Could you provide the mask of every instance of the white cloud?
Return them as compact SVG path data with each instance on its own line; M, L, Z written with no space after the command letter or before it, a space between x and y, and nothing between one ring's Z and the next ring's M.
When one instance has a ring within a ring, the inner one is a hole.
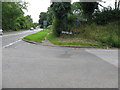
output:
M50 0L28 0L29 3L28 12L25 11L25 15L31 15L31 17L32 17L34 22L38 22L39 18L40 11L41 12L46 12L48 7L50 6Z

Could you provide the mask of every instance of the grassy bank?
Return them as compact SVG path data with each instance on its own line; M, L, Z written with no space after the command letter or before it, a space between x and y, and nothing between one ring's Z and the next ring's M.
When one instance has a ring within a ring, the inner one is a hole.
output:
M52 43L56 45L77 45L82 46L86 46L90 47L88 46L93 47L103 47L101 43L98 42L93 40L89 40L82 38L80 38L72 36L65 36L57 37L52 33L50 33L47 38L48 38L48 40Z
M47 29L43 30L39 32L29 35L23 38L26 40L37 42L43 42L41 41L45 40L45 38L49 31Z
M52 42L53 44L58 45L74 45L87 46L91 46L103 48L110 47L108 48L114 47L118 47L116 48L120 47L119 34L120 25L117 24L120 24L120 21L115 21L117 22L113 22L103 26L104 25L97 25L93 23L93 24L82 25L81 28L80 26L78 30L77 28L77 31L78 33L74 35L68 36L70 35L61 35L61 37L54 37L56 36L52 34L52 33L48 35L48 40ZM72 31L75 32L76 32L76 28L75 30Z
M86 25L83 27L79 29L80 34L79 35L80 37L88 39L97 41L103 44L104 45L105 45L109 47L120 47L120 40L119 36L120 24L119 26L120 22L120 21L115 21L117 22L113 22L106 25L98 25L94 24Z
M94 24L80 25L82 26L78 28L80 29L77 29L77 31L78 33L71 35L61 35L60 37L56 37L52 32L52 30L44 30L28 36L24 37L24 39L37 42L43 42L41 41L45 40L46 35L51 31L51 32L47 37L48 40L52 43L56 45L75 45L91 47L104 48L108 47L111 48L119 48L120 46L120 41L119 34L120 24L119 26L120 21L115 21L117 22L113 22L105 25L99 25L92 23ZM72 31L75 32L76 32L76 28L75 30Z

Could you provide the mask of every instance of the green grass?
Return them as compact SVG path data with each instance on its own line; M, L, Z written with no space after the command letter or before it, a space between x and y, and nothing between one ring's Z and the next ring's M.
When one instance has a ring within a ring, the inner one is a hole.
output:
M53 44L58 45L74 45L87 46L91 46L103 48L109 47L110 48L120 48L120 39L119 35L120 25L119 26L120 22L120 21L116 21L105 25L98 25L93 23L88 25L87 23L87 25L83 25L80 27L79 28L77 31L78 32L76 32L76 28L71 31L75 32L76 34L72 36L66 35L67 36L61 35L61 37L55 37L52 33L49 35L48 36L49 42L50 40Z
M115 21L117 22L113 22L106 25L98 25L94 24L88 25L85 27L84 26L84 31L85 32L81 33L81 37L88 38L92 40L95 40L102 43L102 44L106 45L110 47L115 47L119 48L120 47L120 43L119 38L120 40L119 36L120 24L119 26L120 22L120 21Z
M47 38L50 42L56 45L77 45L82 46L86 46L90 47L88 46L93 47L103 47L103 45L99 43L94 41L81 38L71 37L67 36L69 37L65 36L67 37L57 37L52 33L50 33ZM94 43L93 44L93 42L94 42Z
M49 30L45 29L46 30L43 30L39 32L29 35L23 38L26 40L37 42L43 42L41 41L45 40L46 35L49 33Z

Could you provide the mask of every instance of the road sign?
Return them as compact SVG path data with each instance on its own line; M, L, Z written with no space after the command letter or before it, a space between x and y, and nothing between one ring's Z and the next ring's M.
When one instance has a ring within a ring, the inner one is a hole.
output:
M43 23L44 28L48 27L47 26L47 20L44 20Z

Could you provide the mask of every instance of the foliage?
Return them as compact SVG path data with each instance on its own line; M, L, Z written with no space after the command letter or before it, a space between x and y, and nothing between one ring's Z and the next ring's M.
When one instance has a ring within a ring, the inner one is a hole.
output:
M17 4L13 2L3 2L2 5L2 17L3 15L2 20L2 25L4 30L12 29L16 29L14 28L15 24L15 20L20 16L23 15L23 12L21 8L19 8L18 4Z
M81 3L79 2L74 2L71 6L71 12L76 15L79 15L79 17L82 13Z
M100 11L95 13L94 16L93 21L98 24L103 25L108 23L111 22L118 20L120 20L120 10L116 9L112 10L113 9L106 9L104 10L100 12Z
M81 8L85 17L89 20L93 19L92 18L92 15L95 9L98 9L98 3L94 2L82 2L80 3L81 7Z
M32 27L35 29L39 24L37 23L33 23Z
M67 18L68 14L71 10L71 6L70 2L53 2L51 6L52 10L53 10L54 16L53 27L54 33L56 36L60 36L61 32L62 31L66 31L68 29L67 26Z
M39 23L41 26L42 29L43 27L43 21L46 20L47 20L47 13L45 12L41 12L39 16Z
M31 26L32 28L32 21L33 23L31 16L27 15L28 16L21 16L16 19L16 26L15 24L16 28L17 29L30 29Z
M48 31L49 30L52 30L53 29L53 25L51 25L47 26Z
M84 25L83 27L79 29L81 33L80 32L80 37L82 37L88 39L95 40L99 42L103 43L103 45L106 45L110 47L120 47L120 45L119 38L120 40L119 34L120 24L119 26L120 22L120 21L114 21L116 22L108 23L109 24L102 26L104 25L100 25L94 24Z
M0 30L2 27L2 14L0 14ZM2 13L2 2L0 2L0 13Z
M52 33L50 33L47 37L48 40L52 43L56 45L69 45L67 46L71 45L75 45L76 46L77 45L83 47L81 46L94 47L102 47L102 45L101 44L97 42L96 41L96 44L94 40L89 40L81 38L69 36L68 38L68 36L64 37L66 36L62 37L64 36L58 37L57 37ZM94 42L94 43L93 44L93 42Z
M51 25L53 22L54 17L52 8L50 7L48 7L47 16L47 20L49 25Z
M28 3L16 2L3 2L2 5L2 26L3 30L14 30L25 29L29 29L31 27L32 21L31 17L29 16L24 16L23 8L24 9L28 8L27 7L26 3L27 4Z

